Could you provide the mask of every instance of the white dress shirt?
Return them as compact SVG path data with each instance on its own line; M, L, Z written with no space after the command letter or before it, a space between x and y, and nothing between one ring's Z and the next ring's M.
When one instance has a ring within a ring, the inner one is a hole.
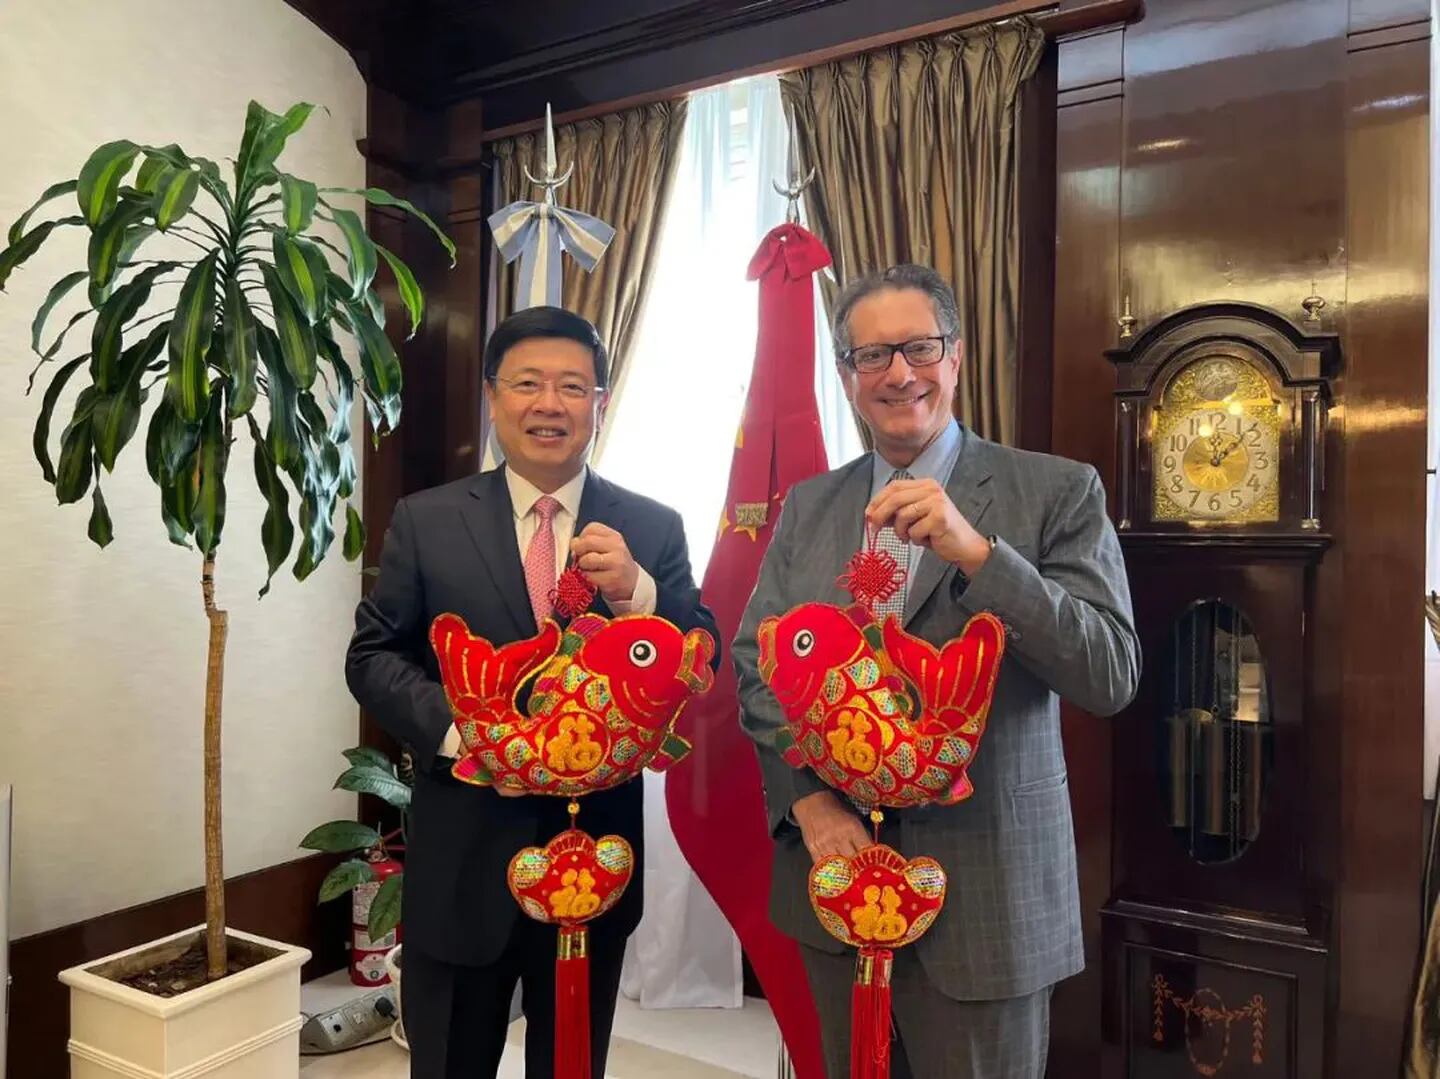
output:
M584 487L589 471L588 466L550 495L561 504L552 517L552 528L555 540L557 578L566 566ZM540 520L533 507L545 493L507 466L505 475L512 505L517 544L522 566L526 552L539 526ZM653 578L643 567L639 567L636 585L629 601L606 601L614 614L653 614L657 602L657 587ZM441 744L440 755L458 758L463 748L458 730L452 725Z

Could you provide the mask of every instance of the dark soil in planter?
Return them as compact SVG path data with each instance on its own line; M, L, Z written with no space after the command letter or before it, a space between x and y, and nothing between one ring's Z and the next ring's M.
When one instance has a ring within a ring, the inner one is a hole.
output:
M154 996L169 998L200 988L207 984L207 960L203 934L197 934L91 969L92 973ZM228 937L226 976L239 973L275 957L281 953L246 940Z

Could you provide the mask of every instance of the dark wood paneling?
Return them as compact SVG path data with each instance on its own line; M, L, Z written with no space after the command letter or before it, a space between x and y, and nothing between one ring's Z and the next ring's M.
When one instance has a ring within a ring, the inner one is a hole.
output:
M1429 50L1425 41L1349 54L1346 66L1345 155L1350 276L1346 296L1346 367L1340 394L1344 440L1344 645L1338 658L1343 665L1343 890L1338 914L1342 961L1336 1034L1336 1075L1395 1075L1419 943L1423 716L1422 598L1424 589L1428 256Z
M1058 89L1063 92L1123 79L1123 51L1125 32L1120 27L1062 41L1059 46Z
M1114 487L1113 391L1116 377L1103 352L1117 343L1117 318L1120 312L1119 273L1119 207L1121 175L1123 100L1117 98L1059 109L1058 116L1054 395L1052 445L1054 452L1096 466L1108 491Z
M1124 61L1127 110L1125 168L1122 189L1122 291L1130 295L1140 327L1191 303L1234 298L1268 306L1297 320L1305 316L1300 304L1315 278L1320 295L1337 300L1344 294L1343 133L1338 121L1342 106L1347 0L1306 0L1303 19L1289 0L1215 0L1199 5L1179 0L1153 0L1144 19L1127 30Z
M1055 260L1057 46L1052 43L1048 47L1033 77L1021 88L1019 156L1020 254L1020 287L1018 351L1017 445L1041 452L1050 450L1053 372Z
M1114 99L1059 109L1057 117L1057 195L1052 452L1095 465L1108 491L1113 491L1112 372L1103 351L1115 344L1118 270L1120 169L1123 101ZM1112 723L1067 705L1062 707L1062 726L1075 831L1086 958L1086 971L1056 987L1052 1003L1050 1074L1058 1079L1097 1076L1100 1065L1099 1025L1101 997L1100 910L1111 893ZM1085 41L1060 44L1060 71L1065 72L1068 50L1094 48Z
M69 1074L66 1050L69 1026L69 990L57 980L59 971L180 931L204 921L204 889L198 889L21 939L12 943L8 1074L19 1079L64 1079ZM318 977L345 966L349 905L342 901L316 906L320 882L338 860L332 856L315 855L231 879L226 888L228 926L310 949L313 957L302 970L302 979Z
M1414 22L1427 22L1430 16L1430 0L1349 0L1349 29L1352 33L1374 30Z

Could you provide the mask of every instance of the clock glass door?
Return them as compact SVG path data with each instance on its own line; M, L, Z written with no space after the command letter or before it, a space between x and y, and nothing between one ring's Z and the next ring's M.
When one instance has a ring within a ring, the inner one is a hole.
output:
M1168 825L1193 859L1203 863L1222 863L1238 857L1259 834L1265 785L1271 767L1273 729L1264 660L1248 619L1232 605L1212 599L1190 607L1172 627L1166 654L1162 658L1164 706L1161 710L1157 768Z

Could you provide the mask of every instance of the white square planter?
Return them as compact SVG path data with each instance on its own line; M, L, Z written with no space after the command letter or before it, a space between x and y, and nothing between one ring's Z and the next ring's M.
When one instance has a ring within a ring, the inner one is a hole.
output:
M157 997L110 980L105 974L121 968L136 970L179 953L204 927L198 927L59 973L60 980L70 988L71 1028L69 1036L70 1079L299 1079L300 968L311 954L306 950L227 928L230 941L246 941L274 955L253 967L172 998Z

